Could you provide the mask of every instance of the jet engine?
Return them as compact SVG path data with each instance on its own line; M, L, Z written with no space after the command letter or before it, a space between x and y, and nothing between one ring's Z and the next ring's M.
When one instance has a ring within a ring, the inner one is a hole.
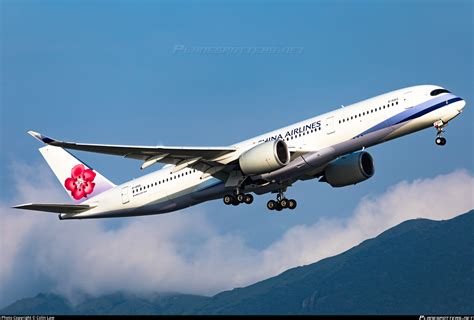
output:
M286 142L282 140L275 140L262 143L243 153L239 159L240 168L244 174L249 175L261 174L270 172L280 168L286 165L290 162L290 154Z
M372 156L366 152L357 152L335 160L330 163L325 169L324 177L321 181L327 182L333 187L341 187L359 183L373 176L374 172L374 164Z

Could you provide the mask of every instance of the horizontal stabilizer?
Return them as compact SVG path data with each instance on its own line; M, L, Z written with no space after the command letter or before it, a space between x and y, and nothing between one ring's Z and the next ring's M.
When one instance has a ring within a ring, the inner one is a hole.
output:
M62 213L71 214L80 213L89 210L95 206L76 204L34 204L30 203L28 204L24 204L15 206L12 208L40 211L56 213Z

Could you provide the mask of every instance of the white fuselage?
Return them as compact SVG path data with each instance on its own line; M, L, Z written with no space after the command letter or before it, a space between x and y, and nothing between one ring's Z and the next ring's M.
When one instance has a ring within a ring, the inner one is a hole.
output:
M344 146L339 156L381 143L425 128L432 127L435 122L441 120L446 123L458 115L465 105L465 101L449 92L431 97L430 92L439 86L424 85L401 89L377 96L300 122L232 145L239 152L218 159L220 163L226 164L236 160L244 152L265 141L281 139L285 141L290 149L294 152L302 154L313 152L330 147ZM75 215L74 218L86 218L128 216L163 213L169 212L221 197L227 192L225 182L212 176L203 176L202 172L189 168L173 173L173 166L165 166L164 168L117 186L84 202L96 206L91 210ZM61 218L68 218L68 215L62 214ZM252 188L248 191L260 192Z

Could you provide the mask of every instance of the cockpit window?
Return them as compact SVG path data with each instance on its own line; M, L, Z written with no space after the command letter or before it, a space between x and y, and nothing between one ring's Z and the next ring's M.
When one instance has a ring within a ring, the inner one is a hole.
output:
M451 93L451 92L445 89L436 89L432 91L431 91L430 95L432 96L436 96L442 93Z

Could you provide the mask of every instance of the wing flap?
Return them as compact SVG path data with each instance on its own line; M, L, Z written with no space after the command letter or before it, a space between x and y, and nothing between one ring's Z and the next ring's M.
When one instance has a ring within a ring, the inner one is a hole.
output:
M87 205L65 204L39 204L29 203L15 206L12 208L47 212L72 214L79 213L86 211L94 207L94 206Z

